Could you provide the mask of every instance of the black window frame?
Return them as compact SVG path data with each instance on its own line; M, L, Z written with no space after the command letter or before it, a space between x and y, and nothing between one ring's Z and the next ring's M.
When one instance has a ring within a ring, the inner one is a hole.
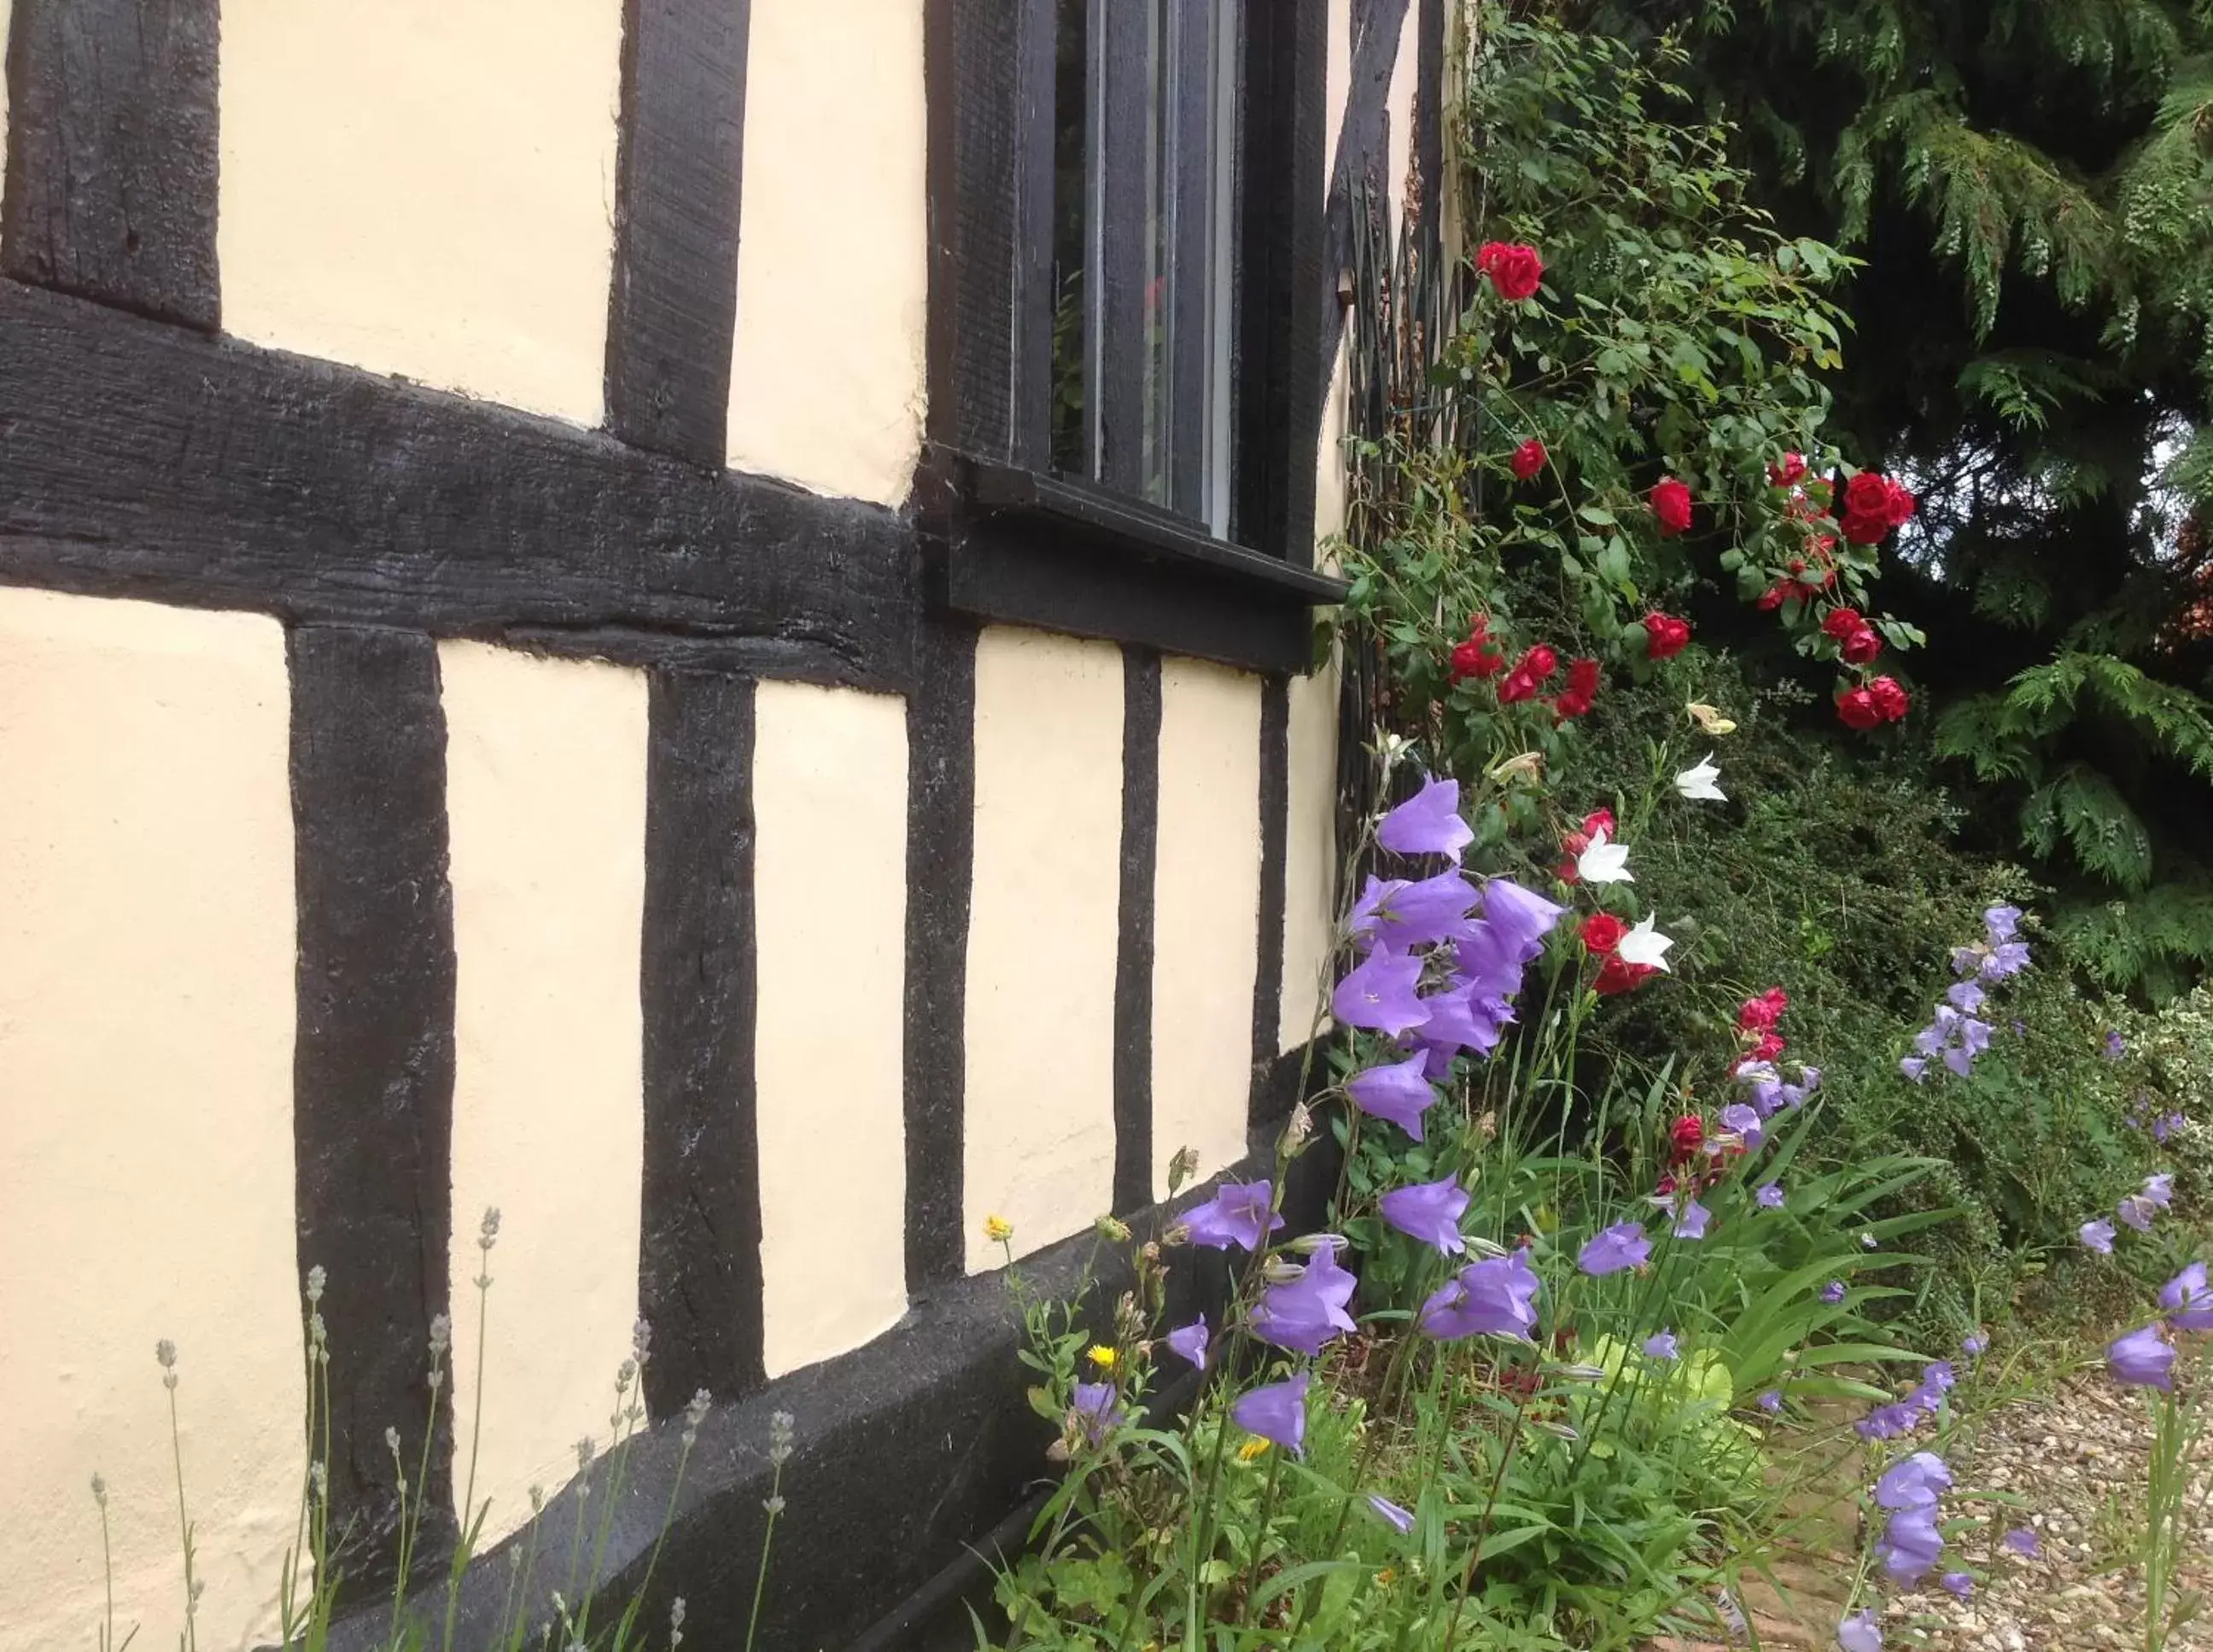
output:
M1232 217L1228 536L1102 484L1052 472L1055 0L927 0L929 302L926 341L929 407L913 506L924 542L925 591L940 611L1156 648L1271 673L1305 671L1313 662L1311 607L1342 600L1344 583L1314 569L1314 488L1331 290L1323 272L1326 0L1247 0L1240 66Z

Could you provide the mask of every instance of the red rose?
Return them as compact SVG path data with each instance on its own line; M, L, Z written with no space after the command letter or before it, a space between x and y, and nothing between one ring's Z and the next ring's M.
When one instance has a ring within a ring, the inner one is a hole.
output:
M1628 926L1613 915L1601 911L1594 914L1586 919L1582 926L1581 939L1587 951L1595 957L1612 957L1628 930Z
M1516 669L1527 672L1536 680L1542 681L1551 677L1558 668L1558 657L1555 650L1548 645L1538 644L1528 649L1516 664Z
M1543 469L1549 456L1541 440L1531 438L1523 442L1515 449L1509 460L1510 469L1517 479L1527 481Z
M1655 966L1626 963L1615 954L1606 957L1593 983L1594 991L1604 996L1619 996L1633 991L1658 972Z
M1786 1046L1783 1039L1771 1031L1762 1034L1750 1052L1748 1059L1756 1062L1772 1062L1782 1054Z
M1472 638L1457 644L1452 651L1450 660L1451 674L1455 682L1472 678L1486 678L1504 663L1503 656L1481 640Z
M1837 703L1838 715L1847 726L1857 731L1866 731L1878 726L1884 719L1869 690L1858 687L1840 697Z
M1789 1001L1786 994L1778 987L1770 989L1767 992L1745 1001L1741 1007L1737 1025L1741 1031L1764 1033L1771 1031L1787 1009Z
M1796 453L1787 453L1780 465L1770 466L1768 473L1771 483L1777 486L1787 486L1796 483L1805 476L1808 467L1803 456Z
M1476 261L1478 271L1490 278L1499 296L1509 302L1519 302L1531 297L1539 289L1545 265L1536 249L1525 244L1492 241L1480 247Z
M1692 515L1692 497L1687 485L1670 477L1656 484L1650 491L1649 501L1662 534L1669 536L1683 533L1691 526Z
M1865 626L1865 622L1861 615L1853 608L1839 607L1831 610L1824 616L1821 625L1822 631L1830 637L1841 641Z
M1872 629L1862 627L1843 639L1839 650L1840 656L1847 664L1860 665L1871 661L1881 652L1883 645L1880 637Z
M1686 621L1656 612L1647 616L1643 623L1648 637L1647 658L1655 661L1667 660L1680 653L1687 645L1692 635L1692 628Z
M1764 612L1777 609L1793 591L1793 582L1786 578L1775 583L1755 601L1755 608Z
M1846 484L1841 526L1846 539L1856 545L1874 545L1912 516L1917 505L1913 494L1887 478L1871 472L1861 472Z
M1564 719L1583 716L1591 710L1600 682L1600 666L1594 658L1575 660L1570 666L1567 686L1554 702L1556 713Z
M1695 1155L1704 1143L1704 1131L1702 1119L1697 1115L1685 1115L1675 1120L1669 1131L1670 1163L1680 1163Z
M1906 693L1893 678L1885 675L1875 679L1868 684L1866 690L1875 709L1883 721L1893 722L1902 719L1910 710L1910 699Z
M1498 702L1503 705L1520 703L1535 698L1539 688L1539 680L1521 666L1517 666L1501 680L1497 691Z

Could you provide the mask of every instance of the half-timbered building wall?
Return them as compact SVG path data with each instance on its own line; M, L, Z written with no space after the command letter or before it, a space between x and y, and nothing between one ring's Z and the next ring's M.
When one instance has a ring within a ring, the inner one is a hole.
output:
M1044 450L1054 297L1036 238L1051 229L1054 0L0 0L6 57L0 280L0 1652L81 1643L103 1614L101 1476L118 1622L166 1645L182 1625L171 1398L196 1539L201 1647L268 1641L300 1495L308 1381L330 1387L328 1473L353 1601L390 1591L399 1494L387 1427L427 1453L432 1561L451 1550L464 1497L490 1501L487 1546L574 1521L580 1436L606 1441L615 1368L647 1321L646 1411L607 1569L634 1582L673 1484L686 1400L714 1394L655 1579L712 1648L750 1595L772 1410L797 1417L765 1646L912 1644L1043 1473L987 1214L1046 1289L1070 1284L1098 1215L1157 1220L1180 1148L1204 1180L1253 1164L1288 1110L1320 1011L1336 889L1337 689L1311 655L1311 614L1341 590L1315 554L1344 515L1340 283L1356 212L1417 206L1442 48L1442 0L1090 0L1107 58L1133 16L1213 18L1237 141L1226 207L1222 510L1198 526L1113 492L1114 470L1070 480ZM329 1369L310 1360L301 1281L315 1266ZM509 1575L496 1556L462 1620L479 1637ZM434 1320L452 1325L440 1387L427 1385Z

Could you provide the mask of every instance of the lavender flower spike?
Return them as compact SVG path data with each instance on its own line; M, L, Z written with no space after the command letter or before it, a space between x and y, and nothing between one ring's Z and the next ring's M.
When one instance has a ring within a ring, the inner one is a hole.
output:
M1401 1186L1383 1194L1379 1201L1379 1210L1386 1224L1446 1254L1463 1253L1467 1247L1458 1225L1470 1202L1469 1193L1461 1186L1456 1176L1448 1175L1436 1181Z
M2114 1381L2124 1386L2141 1386L2172 1390L2175 1350L2167 1341L2159 1325L2154 1323L2117 1338L2108 1349L2108 1369Z
M1272 1209L1273 1190L1271 1183L1262 1180L1242 1184L1225 1183L1210 1199L1186 1213L1180 1224L1190 1243L1219 1250L1234 1246L1249 1252L1259 1250L1266 1234L1284 1226L1283 1218Z
M1423 1114L1437 1100L1436 1092L1424 1074L1427 1057L1418 1053L1407 1061L1366 1070L1350 1079L1346 1087L1351 1100L1361 1111L1399 1125L1416 1143L1424 1141Z
M1649 1258L1650 1242L1641 1224L1629 1220L1600 1230L1585 1243L1578 1255L1577 1265L1588 1277L1601 1277L1626 1269L1643 1265Z
M1302 1458L1306 1417L1306 1398L1311 1375L1303 1371L1287 1381L1255 1388L1241 1396L1230 1407L1230 1419L1243 1429Z
M1381 846L1399 855L1439 854L1458 864L1464 848L1473 840L1474 832L1459 814L1460 787L1456 781L1448 777L1430 780L1414 796L1389 811L1378 824L1376 837Z

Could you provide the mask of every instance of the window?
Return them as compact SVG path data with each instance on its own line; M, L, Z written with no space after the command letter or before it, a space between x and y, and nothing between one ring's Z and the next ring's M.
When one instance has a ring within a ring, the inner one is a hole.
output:
M930 243L926 443L913 496L929 594L938 608L1282 671L1310 664L1310 607L1342 598L1344 586L1312 569L1313 499L1331 286L1321 272L1326 0L925 0Z
M1240 0L1056 0L1052 245L1052 466L1057 472L1100 482L1203 523L1215 538L1228 536L1231 354Z

